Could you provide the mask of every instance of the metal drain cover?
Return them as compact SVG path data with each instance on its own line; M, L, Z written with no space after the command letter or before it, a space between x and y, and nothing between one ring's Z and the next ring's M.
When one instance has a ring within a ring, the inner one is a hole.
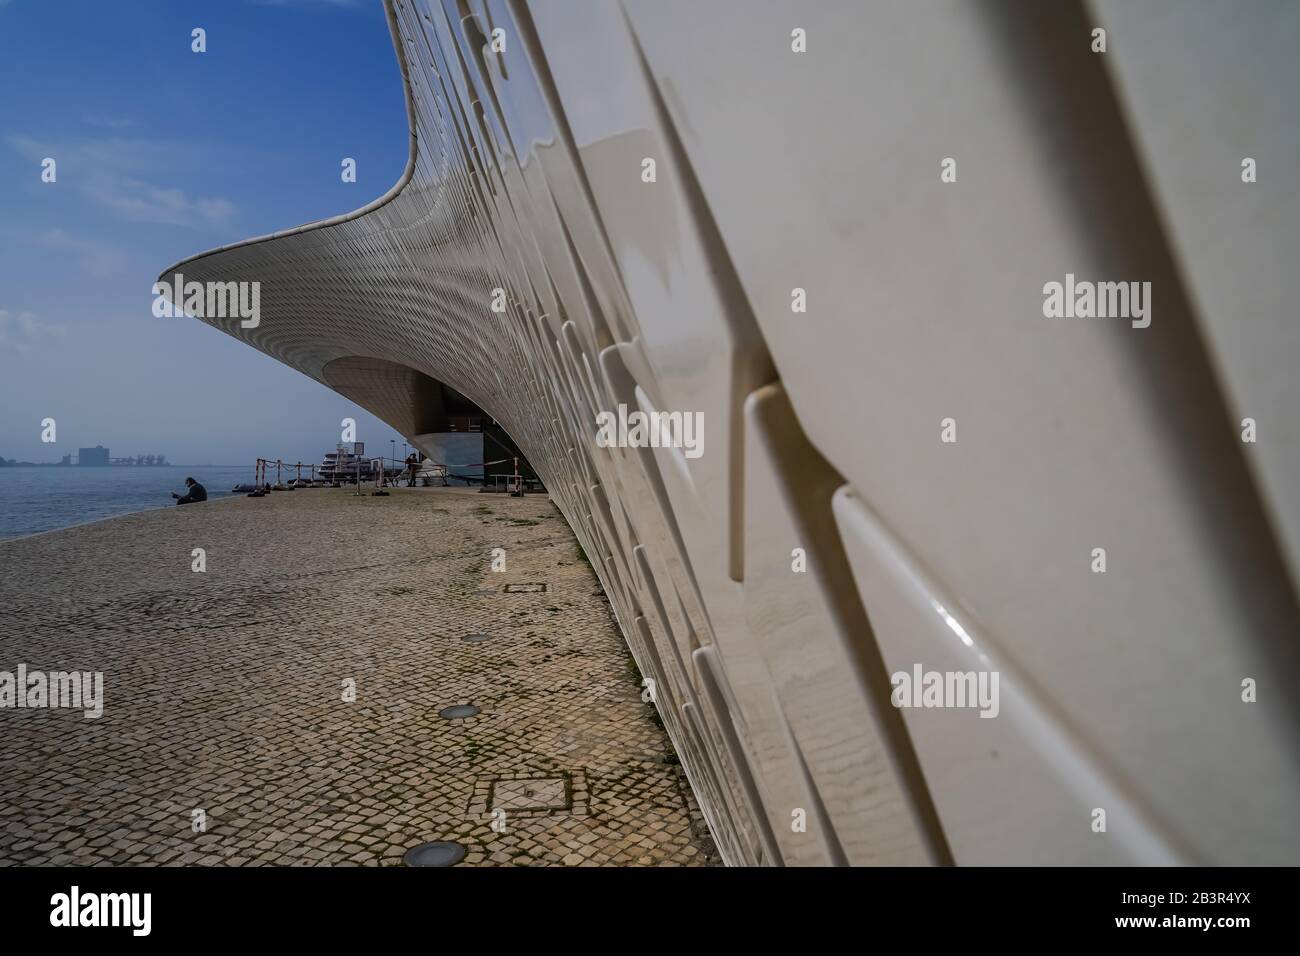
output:
M542 582L528 582L524 583L507 584L503 589L504 593L541 593L547 591L547 584Z
M489 801L489 810L498 809L552 811L569 809L572 804L567 780L563 777L504 778L494 781Z
M439 712L439 716L445 719L454 719L471 717L479 713L479 708L473 705L463 704L461 705L456 705L445 708Z
M462 860L466 855L466 849L459 843L443 841L436 841L419 845L410 849L404 854L403 861L407 867L445 867L454 865Z
M462 638L462 642L473 643L479 643L487 641L491 639L491 635L485 634L469 634Z

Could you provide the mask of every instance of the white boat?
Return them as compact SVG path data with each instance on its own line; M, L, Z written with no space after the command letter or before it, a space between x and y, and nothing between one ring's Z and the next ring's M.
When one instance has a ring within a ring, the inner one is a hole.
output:
M317 470L318 479L331 483L337 481L345 483L358 481L358 476L362 482L369 481L377 477L375 467L377 460L345 451L327 452ZM405 468L400 463L395 465L385 464L383 470L390 480L403 472Z

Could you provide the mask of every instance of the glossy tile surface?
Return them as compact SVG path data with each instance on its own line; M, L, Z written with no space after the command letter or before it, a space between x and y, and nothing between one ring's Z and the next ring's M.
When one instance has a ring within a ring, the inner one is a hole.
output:
M1227 7L969 3L471 2L394 0L390 8L414 124L409 179L359 214L214 252L179 265L187 278L262 282L261 327L211 322L343 392L414 438L422 382L443 381L491 411L527 453L592 558L643 673L657 675L660 711L728 863L1300 862L1300 752L1290 379L1295 310L1271 293L1246 300L1259 316L1245 345L1231 324L1234 267L1209 261L1249 252L1262 204L1279 210L1266 235L1295 243L1294 197L1281 171L1300 172L1294 130L1244 134L1221 102L1198 117L1198 133L1171 126L1160 63L1177 64L1189 44L1158 28L1168 18L1185 34L1229 24ZM889 705L890 675L914 667L999 670L1003 705L995 720L962 710L901 710ZM1152 282L1153 323L1043 318L1043 284L1067 276ZM595 415L618 408L702 413L706 450L599 447ZM1199 194L1179 166L1225 142L1268 153L1279 178L1244 186L1229 164L1213 225L1193 214ZM1222 83L1246 91L1297 78L1286 46L1255 26L1223 50ZM1286 288L1287 262L1255 254L1250 289ZM1249 413L1271 424L1268 448L1241 444L1235 419ZM1097 22L1110 27L1112 53L1092 54L1087 37ZM942 158L957 159L957 182L940 182ZM791 52L792 29L807 31L808 53ZM1259 681L1258 701L1241 701L1245 678ZM1089 568L1096 547L1107 550L1106 574ZM1289 12L1273 22L1286 37L1298 28ZM957 442L939 440L945 418L956 422ZM792 312L792 290L806 291L807 312ZM506 291L507 313L491 311L495 288ZM1107 809L1107 831L1090 827L1095 809ZM808 571L791 571L794 550L804 549Z

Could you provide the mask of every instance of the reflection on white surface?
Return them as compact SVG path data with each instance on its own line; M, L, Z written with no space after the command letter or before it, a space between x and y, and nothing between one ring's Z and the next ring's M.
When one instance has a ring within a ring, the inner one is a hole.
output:
M933 606L938 613L944 620L947 625L962 641L968 647L974 647L974 642L959 622L940 604L932 602Z

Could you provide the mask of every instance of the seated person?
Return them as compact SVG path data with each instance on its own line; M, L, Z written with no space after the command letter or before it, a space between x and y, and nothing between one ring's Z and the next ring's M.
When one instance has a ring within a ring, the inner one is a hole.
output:
M177 504L180 505L190 503L206 501L207 497L206 488L191 477L187 477L185 481L187 488L187 492L183 497L173 492L172 497L177 499Z

